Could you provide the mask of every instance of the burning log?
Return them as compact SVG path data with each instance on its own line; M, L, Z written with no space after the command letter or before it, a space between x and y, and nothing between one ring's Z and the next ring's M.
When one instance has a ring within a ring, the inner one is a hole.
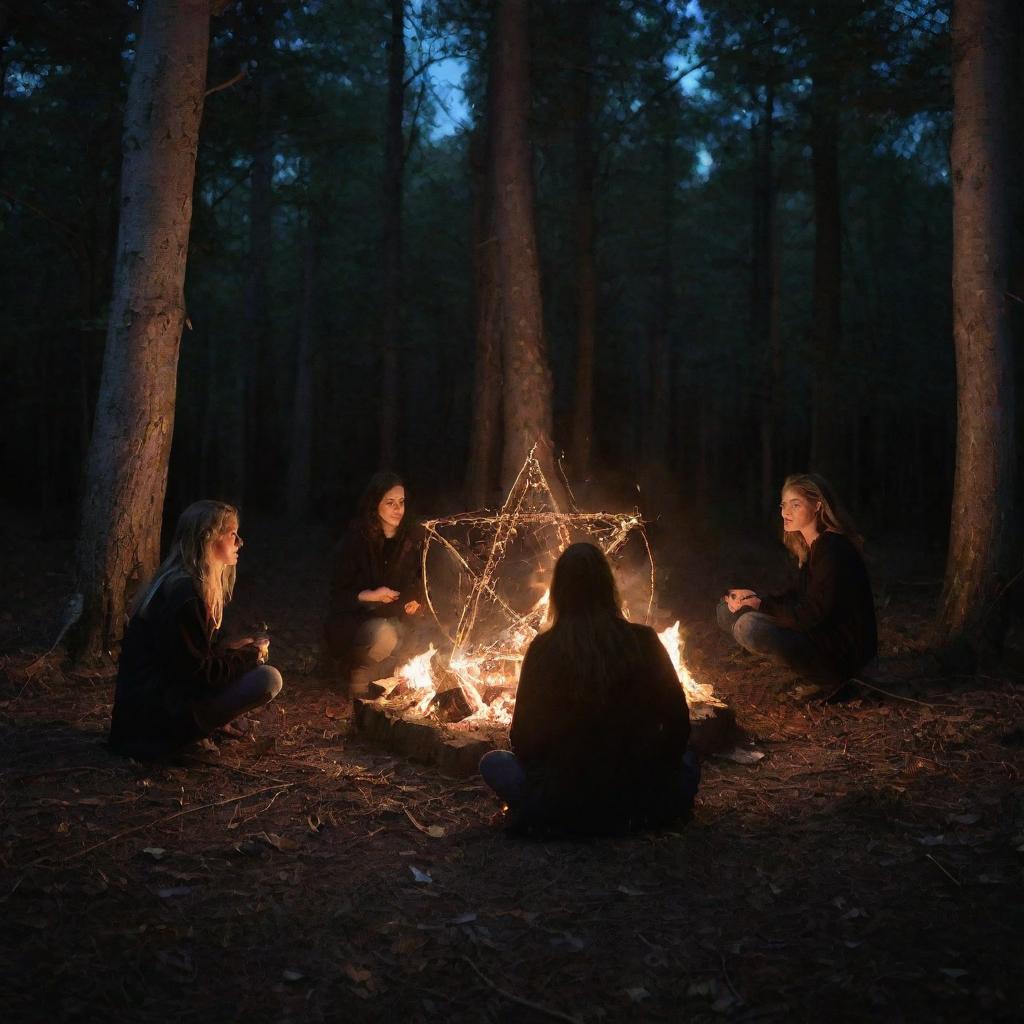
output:
M433 660L430 667L435 689L435 696L431 702L430 709L441 722L457 722L470 716L476 710L465 690L461 679L457 673Z

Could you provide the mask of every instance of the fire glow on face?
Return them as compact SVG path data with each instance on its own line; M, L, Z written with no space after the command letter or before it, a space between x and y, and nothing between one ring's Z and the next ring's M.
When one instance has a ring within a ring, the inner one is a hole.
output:
M413 713L426 716L436 705L442 694L458 689L459 727L488 724L506 727L511 721L520 666L526 650L547 617L549 597L546 582L560 552L573 541L585 539L597 545L611 560L621 553L629 540L636 536L648 567L639 600L646 603L643 618L649 618L654 599L654 564L639 513L561 512L532 450L499 512L469 513L424 522L423 577L428 606L452 645L446 664L433 645L398 669L396 680L415 701ZM718 703L710 688L696 682L684 664L679 622L658 634L672 661L689 702ZM429 563L432 550L442 552L456 602L450 618L454 626L446 630L430 588ZM523 608L522 586L515 598L510 594L526 563L530 568L528 584L541 594Z

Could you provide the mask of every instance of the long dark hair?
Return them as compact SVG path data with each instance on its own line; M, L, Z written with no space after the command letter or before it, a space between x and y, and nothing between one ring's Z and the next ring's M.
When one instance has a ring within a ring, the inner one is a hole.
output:
M405 488L405 482L398 474L387 470L382 470L375 473L369 482L359 502L357 520L365 536L376 548L383 544L384 536L378 511L379 504L387 492L397 486ZM405 514L394 535L400 549L408 533L408 525L411 519L407 505Z
M610 564L599 548L589 542L573 543L565 549L555 566L550 593L551 626L547 636L561 666L565 685L580 699L610 698L612 685L627 667L639 657L634 633L622 615L621 602Z

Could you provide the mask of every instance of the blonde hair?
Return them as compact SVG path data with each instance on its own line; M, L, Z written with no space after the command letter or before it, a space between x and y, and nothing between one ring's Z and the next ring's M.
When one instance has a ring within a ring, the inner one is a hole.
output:
M239 518L238 510L229 504L212 500L200 500L187 507L179 518L170 551L148 584L140 590L132 606L131 615L143 612L162 583L167 579L175 576L186 575L190 577L204 602L208 624L214 629L220 628L225 605L231 600L237 571L234 566L224 565L215 566L211 557L211 549L214 543L225 534L237 529Z
M843 534L863 554L863 540L852 519L837 499L831 486L822 476L812 473L789 475L784 482L781 493L792 489L814 506L816 523L819 533L832 532ZM789 532L783 531L783 543L797 559L801 567L809 556L809 547L800 531Z

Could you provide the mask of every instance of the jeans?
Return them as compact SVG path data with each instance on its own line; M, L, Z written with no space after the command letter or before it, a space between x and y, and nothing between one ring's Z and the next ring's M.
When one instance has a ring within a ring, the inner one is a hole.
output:
M363 622L356 633L352 650L349 684L349 696L354 698L367 696L370 682L390 675L394 668L392 656L401 642L403 635L403 624L396 618L372 617Z
M279 694L283 686L283 679L279 670L269 665L259 665L223 689L193 703L193 713L199 727L206 734L230 722L238 716L267 704Z
M716 616L719 627L734 638L737 644L751 653L769 658L817 684L825 686L835 686L843 682L843 674L817 650L805 633L782 626L770 615L749 609L732 613L723 599L717 605Z
M511 751L493 750L484 755L479 764L479 771L484 781L512 811L527 798L529 785L526 773L519 759ZM679 783L683 804L687 809L691 806L700 783L701 769L695 753L687 749L680 768Z

